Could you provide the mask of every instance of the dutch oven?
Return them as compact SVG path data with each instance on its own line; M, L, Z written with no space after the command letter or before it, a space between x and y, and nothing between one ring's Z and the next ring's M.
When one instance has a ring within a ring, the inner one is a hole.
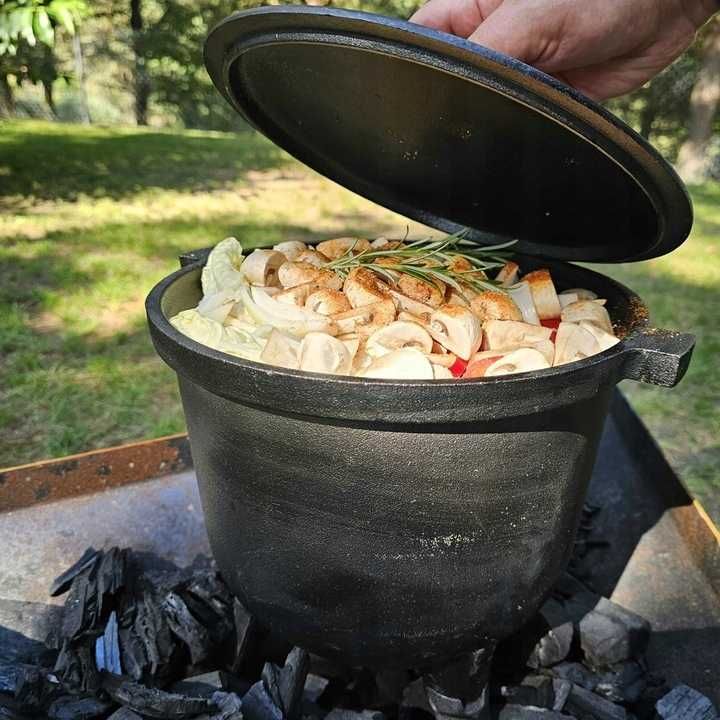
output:
M204 254L160 282L146 299L150 330L157 352L177 373L211 547L226 582L261 624L305 648L355 664L415 667L442 661L510 635L534 614L561 573L570 552L613 388L624 378L672 387L684 376L694 343L693 336L649 328L646 308L632 290L567 260L615 262L643 259L669 252L687 238L693 217L688 197L677 175L643 139L602 108L557 81L521 63L462 40L398 20L357 12L295 6L264 8L234 14L213 30L206 43L206 65L217 88L248 122L311 167L380 204L447 232L467 226L469 238L481 244L516 238L522 271L549 266L558 288L587 287L606 299L621 342L603 353L569 365L507 377L436 381L371 380L303 373L238 359L199 344L174 329L167 318L198 303Z

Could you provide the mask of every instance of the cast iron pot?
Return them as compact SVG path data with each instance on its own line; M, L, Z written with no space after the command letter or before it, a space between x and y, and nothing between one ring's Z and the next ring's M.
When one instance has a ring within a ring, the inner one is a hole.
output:
M202 257L161 281L148 296L146 305L151 334L159 355L177 372L211 547L225 581L261 624L307 649L354 664L414 667L440 662L511 635L535 614L568 560L613 388L624 377L664 386L675 386L686 370L694 343L693 336L648 328L646 307L631 290L601 275L570 264L543 261L560 288L585 287L608 299L608 308L624 340L602 354L565 366L502 378L432 381L365 380L292 371L239 359L200 345L177 331L166 319L199 301ZM519 258L524 271L541 266L536 259Z

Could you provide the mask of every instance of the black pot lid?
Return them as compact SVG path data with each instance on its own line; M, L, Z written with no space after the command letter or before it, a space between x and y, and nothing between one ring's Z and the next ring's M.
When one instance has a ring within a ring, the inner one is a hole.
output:
M672 168L646 141L605 109L572 89L528 65L459 38L396 19L356 11L300 6L273 6L238 12L212 30L205 44L205 64L216 87L248 122L308 166L370 200L447 233L467 226L469 239L486 244L517 238L517 250L534 255L570 260L613 262L648 259L670 252L685 240L692 225L692 208L684 186Z

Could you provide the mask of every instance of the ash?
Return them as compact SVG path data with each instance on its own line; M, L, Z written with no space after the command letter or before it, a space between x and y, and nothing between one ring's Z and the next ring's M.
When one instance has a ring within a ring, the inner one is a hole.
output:
M190 567L180 569L154 556L115 547L100 552L90 548L50 586L50 596L65 595L65 603L44 645L0 626L0 720L180 719L229 720L431 720L448 717L489 718L504 720L631 720L717 720L718 715L710 700L684 684L671 689L647 667L644 656L651 630L646 620L592 591L584 582L588 552L609 544L593 537L593 519L600 509L586 506L570 564L551 596L530 624L497 648L484 704L472 706L443 697L445 711L431 710L423 670L380 670L346 667L305 652L260 627L227 588L210 560L200 556Z

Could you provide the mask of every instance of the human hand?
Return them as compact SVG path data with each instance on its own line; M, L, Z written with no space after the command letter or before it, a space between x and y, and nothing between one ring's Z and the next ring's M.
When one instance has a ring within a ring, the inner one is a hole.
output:
M597 100L618 96L640 87L676 59L692 42L696 32L717 10L716 0L431 0L413 15L410 21L460 36L487 47L514 57L558 78Z

